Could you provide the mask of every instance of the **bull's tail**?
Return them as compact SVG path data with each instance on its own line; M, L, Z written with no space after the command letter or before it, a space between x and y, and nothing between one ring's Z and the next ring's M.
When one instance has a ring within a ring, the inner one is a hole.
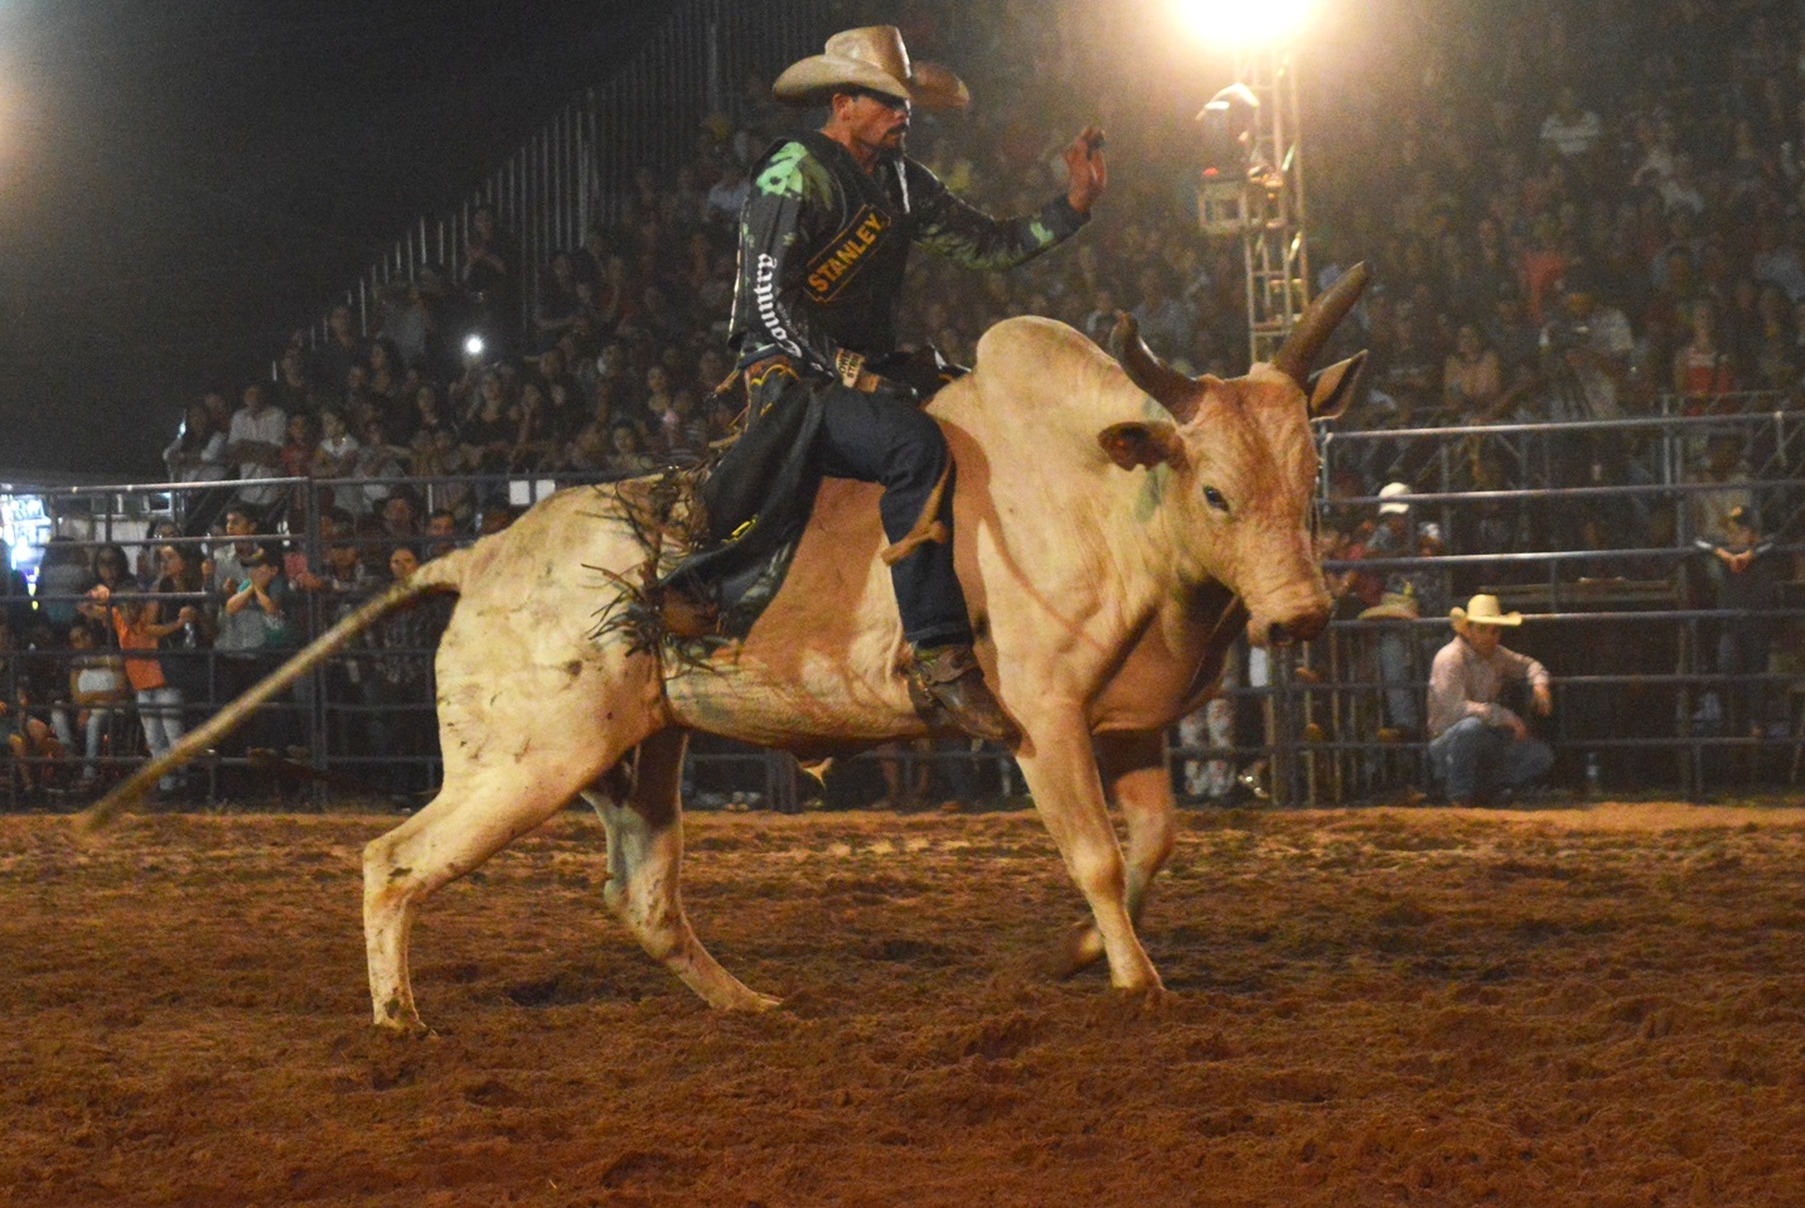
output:
M391 586L330 628L312 643L196 729L189 732L164 755L147 763L76 817L79 829L91 832L109 823L119 812L136 803L158 781L214 745L244 722L256 708L290 687L402 603L431 591L459 589L470 550L459 550L426 563L407 580Z

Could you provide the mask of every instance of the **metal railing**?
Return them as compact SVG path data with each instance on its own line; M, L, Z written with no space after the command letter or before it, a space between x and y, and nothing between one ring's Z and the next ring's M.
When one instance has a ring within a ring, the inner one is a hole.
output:
M1587 754L1599 756L1603 786L1701 797L1722 786L1773 787L1797 778L1805 731L1805 585L1789 577L1780 600L1760 615L1713 607L1691 580L1704 555L1677 540L1600 549L1517 548L1328 562L1331 572L1431 572L1444 577L1454 600L1483 589L1533 617L1509 642L1543 660L1556 677L1557 710L1544 729L1557 751L1556 783L1581 785ZM1413 788L1431 789L1422 733L1388 735L1387 691L1422 699L1429 655L1448 635L1443 617L1378 622L1344 615L1295 657L1272 657L1264 675L1241 674L1223 686L1235 732L1213 745L1168 739L1169 758L1182 787L1186 763L1219 761L1237 773L1251 769L1281 802L1326 804L1390 799ZM203 762L193 791L203 800L242 799L246 782L286 782L293 798L320 800L362 793L406 796L437 781L429 691L377 691L364 676L379 658L427 660L430 647L392 646L351 650L270 709L274 741L238 744ZM1419 517L1436 516L1457 542L1473 510L1503 503L1514 509L1579 510L1609 501L1635 501L1649 513L1671 512L1678 530L1687 499L1707 490L1745 492L1794 516L1805 487L1798 460L1769 459L1766 474L1698 484L1671 473L1649 482L1422 490L1411 499ZM50 490L42 495L53 527L81 554L117 544L133 569L150 566L146 553L168 543L198 552L220 545L218 536L170 530L184 500L236 485L152 483ZM1523 424L1410 432L1340 433L1324 438L1325 475L1363 441L1420 441L1436 468L1473 437L1572 438L1600 432L1646 431L1655 464L1684 467L1702 423L1749 436L1760 428L1789 449L1804 415L1782 412L1703 420L1674 416L1579 425ZM1004 753L960 743L925 749L906 745L852 762L833 801L911 791L923 766L936 770L937 795L1011 796L1020 791L1019 772ZM695 803L796 808L803 790L788 759L716 740L697 740L687 774ZM499 506L526 507L576 476L540 473L405 481L428 501L447 487ZM169 654L194 689L185 709L204 714L242 683L249 671L224 652L199 648ZM1781 656L1767 673L1730 673L1717 664L1714 648L1727 627L1753 622L1774 627ZM136 705L116 705L98 768L128 767L143 758ZM257 482L300 495L299 515L319 515L323 492L382 487L363 480L276 479ZM13 702L22 681L57 682L36 663L60 658L65 682L69 656L14 651L0 675L0 687ZM283 541L297 565L323 566L318 532L286 532L273 525L247 540ZM298 594L303 636L323 630L333 616L331 595ZM1378 649L1388 636L1402 639L1405 671L1382 674ZM84 597L45 591L35 601L41 615L64 615ZM30 757L10 768L1 802L26 803L17 769L51 766ZM1370 513L1378 497L1331 500L1324 507L1345 515ZM156 596L126 587L115 598L219 604L212 596ZM1778 557L1805 559L1796 531L1783 534ZM1749 699L1762 701L1761 735L1754 734ZM417 750L368 739L402 733ZM374 550L395 539L371 534L359 539Z

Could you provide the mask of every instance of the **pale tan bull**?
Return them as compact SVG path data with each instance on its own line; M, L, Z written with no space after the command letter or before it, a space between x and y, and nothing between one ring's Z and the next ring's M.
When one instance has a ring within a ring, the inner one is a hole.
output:
M1160 364L1128 329L1119 363L1066 325L1028 317L1001 322L980 341L976 369L933 400L957 461L957 560L990 682L1024 734L1016 755L1034 800L1093 916L1063 940L1057 964L1067 970L1105 955L1114 987L1154 993L1161 981L1133 929L1148 887L1175 842L1175 807L1158 746L1160 730L1203 698L1241 625L1256 642L1311 637L1330 609L1307 525L1318 465L1307 417L1338 406L1352 389L1360 357L1325 370L1305 400L1310 360L1365 284L1358 268L1314 307L1281 353L1238 380L1191 379ZM630 650L624 635L594 639L596 617L647 556L608 488L566 489L474 547L435 561L318 640L278 674L89 810L88 824L101 823L178 762L216 742L251 702L279 691L400 600L439 587L461 593L436 659L444 785L432 802L364 850L364 918L374 1020L387 1028L419 1028L408 968L409 933L420 902L583 794L604 821L609 852L605 901L645 948L717 1009L774 1006L719 966L696 937L681 905L679 769L690 729L798 751L921 734L900 669L907 654L882 551L875 486L828 480L781 592L744 642L701 670ZM1126 860L1107 816L1106 793L1125 811L1129 838Z

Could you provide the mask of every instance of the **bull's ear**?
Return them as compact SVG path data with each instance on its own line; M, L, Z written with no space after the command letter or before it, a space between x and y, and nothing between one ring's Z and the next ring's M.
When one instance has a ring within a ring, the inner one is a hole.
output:
M1310 395L1308 405L1310 415L1314 418L1337 418L1355 396L1369 353L1364 350L1352 357L1327 367L1311 377L1309 383Z
M1141 466L1150 467L1164 463L1181 470L1187 463L1185 448L1175 426L1171 423L1138 421L1113 424L1098 433L1099 444L1114 462L1124 470Z

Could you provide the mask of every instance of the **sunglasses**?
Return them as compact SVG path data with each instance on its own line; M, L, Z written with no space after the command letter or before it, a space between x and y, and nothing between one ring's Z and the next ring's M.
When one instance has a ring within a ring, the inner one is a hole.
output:
M851 91L849 95L871 99L889 109L897 111L907 111L910 107L910 102L908 98L899 97L869 89L860 88Z

